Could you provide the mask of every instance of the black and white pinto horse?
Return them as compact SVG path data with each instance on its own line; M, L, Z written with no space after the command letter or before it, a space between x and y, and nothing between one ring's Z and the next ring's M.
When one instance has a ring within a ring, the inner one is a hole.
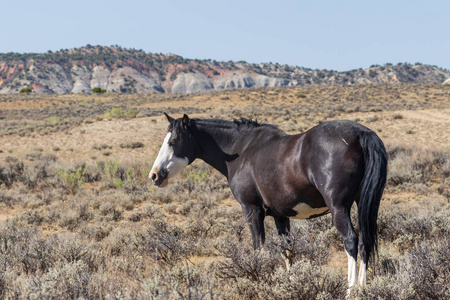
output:
M273 216L279 235L287 234L290 229L290 219L308 219L331 213L334 225L342 237L348 258L348 280L350 288L359 282L360 287L366 285L366 275L369 258L374 256L377 250L377 218L379 206L386 180L387 166L387 157L384 145L378 136L371 130L357 123L347 120L326 122L314 127L306 132L294 135L288 135L274 126L256 123L250 120L230 121L211 119L191 119L186 115L179 119L175 119L165 114L170 124L158 156L149 175L156 186L164 187L174 175L198 158L203 160L216 169L226 177L232 192L239 203L246 218L252 235L254 248L258 248L265 242L264 217ZM350 217L351 206L355 201L358 207L359 237L355 232ZM361 259L358 282L357 266L358 247Z

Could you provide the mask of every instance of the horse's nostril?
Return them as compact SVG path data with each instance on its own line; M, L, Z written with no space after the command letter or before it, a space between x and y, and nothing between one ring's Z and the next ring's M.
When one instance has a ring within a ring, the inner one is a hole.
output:
M156 173L152 173L150 178L151 178L152 181L156 181L157 179L157 174Z

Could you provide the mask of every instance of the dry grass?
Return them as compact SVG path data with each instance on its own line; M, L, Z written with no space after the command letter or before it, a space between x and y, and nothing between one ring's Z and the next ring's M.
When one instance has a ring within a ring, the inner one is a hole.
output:
M180 175L176 182L162 190L154 188L146 179L167 127L162 111L178 116L185 112L195 117L232 119L246 117L277 125L291 133L305 130L323 121L334 119L354 119L375 130L386 143L390 158L388 184L381 206L379 219L380 257L370 269L368 288L362 291L355 291L355 296L364 299L441 299L449 296L450 172L450 88L436 85L403 86L369 86L233 90L192 95L31 95L0 95L0 297L12 299L37 298L90 298L165 299L170 298L211 299L216 298L281 299L344 298L346 285L346 259L341 241L328 216L309 221L294 221L291 247L295 263L290 274L286 273L280 250L287 243L277 237L273 222L267 220L268 241L264 252L254 252L250 247L250 236L238 206L222 176L202 162L196 162ZM115 108L114 112L134 112L103 117Z

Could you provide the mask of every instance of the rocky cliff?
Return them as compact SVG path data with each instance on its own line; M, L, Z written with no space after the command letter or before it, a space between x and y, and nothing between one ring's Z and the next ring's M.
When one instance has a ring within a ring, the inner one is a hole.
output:
M193 93L214 89L308 85L394 84L407 83L441 83L450 78L450 71L433 66L418 64L376 65L369 68L342 72L323 70L317 70L278 64L251 64L244 62L219 62L212 60L187 59L173 54L168 55L147 53L140 50L126 49L116 46L106 47L89 46L39 54L24 54L12 53L0 54L0 93L17 93L25 87L31 87L34 93L91 93L95 86L110 92L125 93Z

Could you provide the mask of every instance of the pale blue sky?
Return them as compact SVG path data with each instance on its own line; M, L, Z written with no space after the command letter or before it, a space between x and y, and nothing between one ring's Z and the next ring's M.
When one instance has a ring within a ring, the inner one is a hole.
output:
M231 0L227 1L173 0L147 1L137 0L120 1L116 0L89 1L39 0L0 0L0 52L43 52L85 46L86 44L107 46L116 44L126 48L134 48L153 53L174 53L186 58L213 59L221 61L242 60L253 63L268 62L301 66L316 69L330 69L344 71L359 68L366 68L373 64L397 63L402 62L431 64L450 69L450 0L396 1L329 1L296 1L290 0L260 1Z

